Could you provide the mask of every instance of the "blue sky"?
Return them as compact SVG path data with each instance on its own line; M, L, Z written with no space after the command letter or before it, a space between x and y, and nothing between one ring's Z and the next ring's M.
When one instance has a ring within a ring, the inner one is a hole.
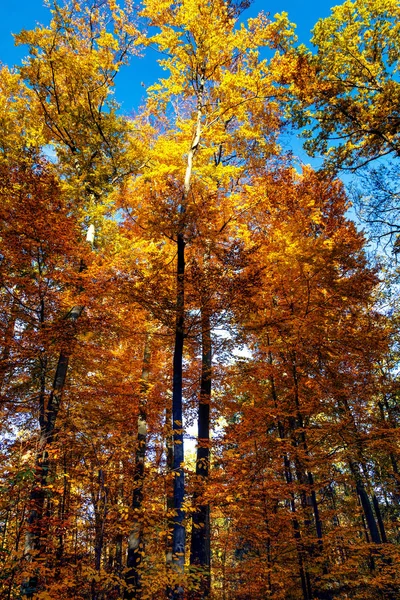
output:
M20 64L27 51L27 47L15 47L12 34L17 33L23 29L32 29L38 24L47 25L50 19L50 11L44 4L44 0L2 0L3 4L2 17L0 21L0 63L11 66ZM137 111L145 97L145 90L161 76L165 76L164 72L157 66L157 60L159 56L155 50L149 48L146 55L142 58L134 57L130 65L122 68L115 81L115 99L120 103L122 113L129 115ZM243 20L256 16L261 10L272 16L279 12L287 12L290 20L296 24L296 33L300 42L310 46L311 30L318 20L328 16L332 7L341 3L336 0L305 0L301 1L291 0L253 0L251 7L243 13ZM311 159L302 148L302 141L294 134L286 134L280 139L284 150L292 150L300 160L317 168L323 163L320 158ZM349 181L348 175L344 180Z
M42 0L2 0L2 18L0 22L0 61L10 66L20 63L27 51L24 47L15 48L12 33L17 33L22 29L32 29L39 23L44 25L48 23L50 14L49 9L45 7ZM318 19L329 15L331 6L340 3L333 0L321 0L317 3L313 0L304 0L300 2L290 0L265 2L265 0L255 0L250 8L244 13L243 18L255 16L258 12L263 11L272 15L285 10L289 15L290 20L297 24L297 34L301 42L308 43L310 36L310 31ZM138 108L144 95L145 89L142 84L147 87L153 83L161 73L157 66L157 53L149 48L148 55L141 59L134 59L129 67L125 67L118 76L116 81L115 98L121 103L123 112L128 114Z
M15 47L12 33L17 33L23 29L32 29L39 23L45 25L49 22L50 14L49 9L44 6L43 0L2 0L3 5L2 16L0 23L0 63L11 66L19 63L27 53L27 47ZM305 0L301 1L291 0L253 0L251 7L243 13L243 20L252 17L263 11L271 16L284 11L288 13L290 20L296 24L296 32L300 42L309 45L311 30L318 20L329 15L332 6L339 4L345 0ZM129 66L123 68L116 78L115 97L120 104L123 113L129 115L140 107L145 95L145 88L151 85L163 73L157 65L158 56L156 51L149 49L146 56L142 58L134 58ZM295 134L283 135L281 142L285 150L291 149L300 160L311 165L316 169L323 163L320 158L310 159L302 148L302 142ZM352 180L352 176L347 175L341 177L347 184ZM349 215L354 218L352 210Z

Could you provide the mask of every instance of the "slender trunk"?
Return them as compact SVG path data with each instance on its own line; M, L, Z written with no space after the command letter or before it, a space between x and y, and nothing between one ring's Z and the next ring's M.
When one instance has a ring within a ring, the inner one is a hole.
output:
M167 517L166 528L167 532L165 549L167 574L170 575L172 567L172 550L173 528L173 523L172 516L174 513L173 481L170 476L173 475L173 460L174 454L173 439L173 435L171 426L172 422L172 405L166 407L166 464L167 468L166 489L166 509ZM171 591L168 587L166 595L169 599Z
M312 600L313 596L311 585L310 575L304 561L304 546L301 537L300 525L297 517L295 499L293 491L290 491L290 507L292 514L292 520L293 534L296 546L298 560L300 581L301 585L303 600ZM292 489L293 480L289 456L285 453L283 454L284 474L285 480L289 488ZM271 374L270 378L271 392L275 409L279 411L279 406L277 393L273 376ZM278 418L277 425L280 439L285 439L285 432L283 423ZM272 353L269 351L269 362L271 366L273 363Z
M308 468L304 469L301 465L301 467L304 472L304 480L308 483L310 490L310 502L313 509L315 527L318 539L319 551L322 552L323 548L323 537L322 522L320 516L318 504L316 496L314 478L313 473ZM308 460L309 454L303 416L300 409L299 386L296 362L296 357L294 354L292 361L292 369L295 388L295 403L297 414L298 427L300 428L300 439L305 455Z
M35 482L30 495L31 508L27 521L27 531L25 539L25 556L29 562L34 551L42 552L42 519L50 466L48 449L54 441L56 433L56 424L68 370L69 360L69 350L63 349L60 353L51 392L46 407L45 388L45 375L43 371L47 366L47 358L41 356L40 361L42 365L41 384L41 389L39 397L39 413L40 437L35 467ZM37 591L38 581L38 576L34 575L22 585L21 594L31 599ZM74 327L83 310L84 306L74 306L65 317ZM40 322L44 322L44 304L42 299ZM82 272L85 268L85 262L81 260L79 271ZM93 240L87 237L92 244Z
M210 411L211 387L212 382L211 371L212 363L211 340L211 327L210 318L207 308L203 306L201 316L202 338L202 364L200 394L200 399L198 409L198 442L196 458L196 475L198 479L199 490L194 494L194 504L202 494L209 472L209 465ZM191 548L190 563L192 567L198 567L202 578L201 585L201 592L193 594L193 600L200 600L209 596L211 583L210 578L210 505L202 503L197 507L192 520Z
M372 543L381 544L382 542L373 512L372 506L364 485L358 464L354 460L349 460L350 470L356 484L356 489L363 511L365 520Z
M306 432L303 415L301 409L299 391L299 381L296 362L296 353L292 354L292 371L294 383L294 396L296 411L297 426L300 431L298 438L302 447L304 454L305 466L302 459L297 458L297 469L299 473L299 480L303 485L308 487L308 492L301 492L302 506L306 515L309 511L311 505L314 519L314 524L318 542L317 548L313 542L308 545L308 552L311 559L317 552L321 557L324 549L323 542L323 529L315 487L315 482L313 473L308 467L310 454L307 441ZM331 600L332 594L328 591L320 590L320 584L321 578L318 572L315 575L313 583L315 599L324 600ZM322 574L327 576L328 570L328 564L325 560L322 564ZM306 517L306 526L308 530L312 520Z
M380 544L387 541L384 525L379 505L374 492L370 483L364 455L363 444L353 414L346 397L339 399L340 405L346 416L350 425L352 433L352 438L354 438L356 447L355 455L357 458L351 457L349 460L349 466L355 482L357 493L360 499L366 522L370 535L372 543L376 544ZM377 519L376 520L368 493L369 492L374 506ZM367 490L364 482L362 474L363 472Z
M50 466L48 449L54 441L56 433L56 424L68 370L70 352L69 349L62 349L59 356L51 392L46 407L45 381L46 377L42 370L47 368L47 356L41 356L40 361L42 365L40 397L39 398L39 414L40 436L35 467L35 482L30 495L30 510L27 522L27 532L25 538L25 558L31 562L33 552L38 551L40 555L43 551L42 538L43 534L42 519ZM35 575L21 585L21 594L31 599L37 591L39 577ZM83 306L74 306L65 317L74 327L84 308ZM88 230L86 239L93 249L94 235L94 228L92 224ZM41 302L40 323L44 323L44 302L42 298ZM80 273L85 270L85 261L81 259L79 270Z
M183 462L184 464L183 423L182 396L182 374L184 331L184 302L185 246L183 234L179 232L178 238L177 301L177 311L173 365L173 391L172 406L173 446L174 453L173 458L174 486L174 515L173 522L172 563L175 571L180 574L184 572L185 552L185 533L183 504L185 491Z
M118 533L116 533L114 540L115 545L114 550L115 567L114 571L117 576L117 581L114 589L118 598L122 597L121 589L123 565L123 546L124 536L122 532L122 514L117 519L117 523ZM117 503L118 509L122 509L124 502L124 464L121 459L116 467L119 471L117 489Z
M293 533L296 545L299 568L299 572L303 597L304 600L312 600L313 597L311 585L310 575L304 563L304 545L302 541L300 527L298 519L296 515L296 509L294 493L290 491L290 504L292 515L292 521ZM285 453L284 458L284 466L285 478L287 485L291 487L293 482L293 479L291 471L290 462L288 457Z
M150 361L150 342L149 337L146 337L141 378L139 409L137 425L137 441L135 457L135 467L133 485L132 507L135 520L130 533L128 541L127 568L126 580L127 588L124 596L126 600L140 599L142 590L140 572L140 566L143 548L143 512L142 508L143 500L143 490L147 441L147 397L149 373Z
M98 488L96 497L93 489L92 498L94 508L95 532L94 548L95 570L100 574L104 543L104 536L105 526L108 509L108 490L105 481L105 474L103 469L99 469L98 474ZM93 578L91 584L91 600L99 600L102 594L97 592L96 578Z
M341 524L338 512L336 501L336 492L332 484L333 483L329 483L327 490L327 498L329 499L332 511L332 522L333 528L340 528ZM344 541L343 536L340 534L339 539L338 550L342 564L345 564L348 559L348 555Z
M372 500L374 508L378 523L378 525L381 537L383 543L388 543L382 515L380 508L380 506L377 498L374 492L372 494Z
M174 480L174 511L172 545L172 566L178 577L184 573L185 555L185 541L186 537L183 506L185 493L184 471L183 467L184 459L183 430L182 383L185 312L185 218L188 200L191 188L191 181L193 166L193 161L199 145L201 136L201 126L203 109L204 79L202 76L200 83L197 100L197 111L195 131L188 154L184 182L182 202L179 208L180 221L177 236L177 262L175 339L173 363L172 419L174 450L173 464ZM173 592L174 599L179 600L183 594L182 586L177 586Z
M64 559L64 523L68 509L70 493L70 481L68 471L67 453L64 450L63 459L63 492L61 500L59 504L58 518L60 523L59 527L58 542L58 547L56 551L56 578L59 578L61 565Z
M365 460L361 454L361 466L364 479L366 483L367 491L372 499L372 503L376 517L377 522L382 542L383 543L388 543L384 524L379 502L377 498L369 477L367 466Z
M268 536L266 545L267 553L267 573L268 571L267 580L267 594L269 598L272 597L273 592L272 587L271 573L272 571L272 563L271 542L271 538L269 534Z
M94 548L95 560L95 570L100 572L103 551L105 522L108 506L108 497L107 488L105 484L105 474L103 469L100 469L98 473L98 486L99 486L94 508L95 512L95 544Z
M42 538L43 532L42 523L44 504L46 496L46 487L48 483L50 464L48 449L52 444L55 438L55 429L68 369L69 355L62 350L59 357L52 389L46 408L44 399L41 395L40 417L39 417L41 432L35 466L35 482L30 495L30 503L31 507L27 521L27 530L25 540L25 556L29 562L34 551L42 552ZM22 594L31 599L37 590L38 577L33 575L22 587ZM68 316L72 321L76 321L84 308L78 305L71 310Z
M12 347L17 316L15 306L16 302L14 298L12 298L9 317L4 331L3 344L0 362L0 392L2 391L3 385L7 378L7 373L10 378L12 374L12 361L10 361L11 351Z
M121 575L122 567L122 558L123 538L123 534L119 532L116 536L115 541L115 563L117 572L119 576ZM119 584L118 586L118 592L119 590Z

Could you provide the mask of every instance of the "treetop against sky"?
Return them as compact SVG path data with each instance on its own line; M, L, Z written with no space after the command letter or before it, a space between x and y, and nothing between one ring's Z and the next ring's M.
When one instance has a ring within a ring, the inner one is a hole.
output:
M400 85L398 81L400 8L397 0L348 0L314 28L315 53L293 46L293 28L286 17L299 24L299 41L309 45L310 30L330 9L253 4L242 16L247 0L141 0L140 27L131 24L130 0L120 0L128 10L119 10L116 0L48 0L46 8L35 2L6 8L3 61L0 83L0 600L397 600L400 596L400 490L399 331L398 290L382 267L371 265L365 253L365 237L346 216L348 197L337 173L387 156L392 168L374 175L369 188L379 201L370 208L384 218L388 202L396 250L400 236L398 195L392 185L398 179ZM294 143L287 122L302 131L325 168L313 170L286 152ZM152 47L118 74L127 52L137 42ZM383 281L398 295L395 311L381 310ZM197 441L190 457L184 453L188 433ZM11 29L30 50L12 47Z
M12 34L17 34L23 29L33 29L38 23L46 25L49 21L50 13L43 0L22 0L18 3L13 0L4 0L3 4L2 18L0 22L0 62L9 65L19 64L27 53L27 47L15 47ZM308 44L311 36L311 30L319 18L323 18L329 15L331 7L337 3L333 0L321 0L317 4L312 0L308 0L301 2L294 0L272 0L268 3L264 0L254 0L249 8L243 14L244 21L255 16L262 11L272 16L283 11L287 12L290 20L296 24L296 32L300 42ZM140 105L145 95L145 89L163 74L156 61L161 57L156 50L149 48L144 57L132 60L130 66L123 68L117 76L115 91L116 100L122 104L123 113L129 113Z

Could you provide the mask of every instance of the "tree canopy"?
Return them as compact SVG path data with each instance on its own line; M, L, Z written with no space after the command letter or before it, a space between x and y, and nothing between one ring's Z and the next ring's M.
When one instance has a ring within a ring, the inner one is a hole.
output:
M386 155L398 159L398 5L393 0L344 2L314 28L315 54L295 45L294 28L286 14L246 19L247 1L209 0L144 0L139 6L87 0L61 3L53 1L49 26L21 32L15 40L28 46L28 56L20 67L0 69L0 562L0 596L8 600L262 600L396 599L399 595L399 524L400 506L398 370L398 312L382 310L380 285L384 275L366 256L366 239L347 215L349 201L337 168L355 168ZM144 105L132 116L125 116L112 97L117 72L129 61L134 65L149 45L157 49L165 76L148 89ZM281 148L289 118L301 126L310 125L308 149L325 154L325 167L315 171Z

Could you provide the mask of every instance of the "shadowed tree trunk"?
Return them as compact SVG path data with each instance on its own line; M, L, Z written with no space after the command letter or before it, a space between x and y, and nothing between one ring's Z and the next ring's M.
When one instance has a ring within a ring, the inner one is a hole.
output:
M103 469L99 469L98 474L98 482L97 493L93 487L92 494L92 501L94 509L95 538L94 543L95 566L95 570L100 575L104 544L104 537L105 525L109 506L108 505L108 490L105 479L105 473ZM100 600L102 594L97 590L96 581L93 577L91 584L91 600Z
M179 232L178 238L177 301L177 311L173 365L173 386L172 409L173 443L174 502L173 534L172 549L172 563L175 571L180 574L184 572L185 552L185 534L183 505L185 490L183 465L184 461L183 426L182 393L182 370L184 335L184 305L185 245L183 234ZM181 593L179 589L174 592L174 597L179 598Z
M45 389L45 374L42 370L47 367L47 357L41 357L42 372L41 377L41 388L39 396L39 416L40 436L36 458L34 484L30 494L30 509L27 521L27 530L25 538L25 556L28 561L32 561L32 554L37 553L41 555L44 551L42 540L43 534L43 527L42 520L50 467L49 449L55 440L56 434L56 424L61 404L62 396L67 376L71 348L66 345L59 354L56 370L51 392L47 404ZM65 317L72 329L69 333L69 342L74 339L76 323L83 311L85 306L76 305L70 310ZM38 590L39 574L32 576L21 585L21 594L31 599ZM94 227L90 224L86 238L93 249L94 237ZM82 258L78 272L84 271L86 267ZM44 320L44 306L42 301L41 312L41 320Z
M368 530L372 543L381 544L382 542L378 527L376 522L371 503L363 482L359 467L352 459L349 462L350 469L356 484L356 488L363 511Z
M295 497L293 491L291 491L289 500L292 519L293 536L295 541L299 568L299 574L302 592L303 600L313 600L310 574L305 563L305 553L304 546L301 535L300 525L297 516ZM283 456L284 475L286 483L292 489L293 478L289 455L285 452ZM279 406L278 397L276 389L274 377L271 375L269 379L270 383L271 393L276 411L279 411ZM286 439L285 430L282 421L278 418L277 426L280 439ZM273 363L272 351L268 352L268 361L271 366ZM268 339L268 344L270 344L269 336Z
M59 357L52 389L46 407L45 395L41 393L40 402L40 414L39 418L40 430L40 437L35 468L35 481L30 496L30 510L27 522L28 527L25 539L25 556L30 561L32 557L32 553L36 552L43 553L42 541L43 531L42 520L50 467L49 448L55 440L56 432L56 423L67 375L69 360L69 351L61 351ZM34 576L22 585L22 594L31 599L37 591L39 576ZM68 313L67 318L74 324L83 311L83 306L76 306Z
M3 341L0 362L0 394L7 376L11 378L12 372L12 365L10 360L12 344L14 337L15 325L17 317L16 310L16 301L14 297L12 297L10 305L9 316L6 321L3 336Z
M211 374L212 360L210 317L207 306L203 306L201 314L202 365L201 376L200 397L198 411L198 441L196 457L196 471L198 490L194 495L194 505L202 493L209 474L209 457L210 451L209 447L210 431L210 405L212 378ZM210 590L210 506L202 502L196 509L192 519L192 528L190 562L192 568L197 568L201 576L201 591L192 593L193 600L208 598Z
M165 419L166 417L166 465L167 469L166 490L166 501L167 517L166 528L167 532L165 549L166 559L166 566L168 574L170 575L172 566L172 550L173 528L173 519L172 517L174 509L173 482L170 478L173 473L173 459L174 455L173 440L173 435L171 426L172 422L172 406L167 405ZM168 587L166 595L169 599L171 591Z
M188 154L184 182L182 200L178 210L179 214L179 225L177 235L177 267L176 290L176 311L175 338L173 362L172 418L173 438L174 508L172 547L172 568L179 577L184 573L186 531L185 533L183 504L185 493L184 471L183 467L184 459L183 430L183 408L182 404L183 396L183 357L185 317L185 220L187 204L191 188L191 181L194 157L198 149L201 136L201 127L203 108L204 82L204 75L201 75L197 95L197 109L196 122L194 134ZM183 589L179 584L173 591L173 600L180 600L183 596Z
M142 372L141 376L140 395L137 429L137 443L135 457L135 467L133 485L132 507L135 519L128 540L127 566L126 583L128 587L125 592L124 597L127 600L141 599L142 591L140 572L140 566L143 548L143 514L142 510L143 498L143 489L145 469L145 461L147 442L147 395L151 353L150 352L150 339L147 335L145 343Z

